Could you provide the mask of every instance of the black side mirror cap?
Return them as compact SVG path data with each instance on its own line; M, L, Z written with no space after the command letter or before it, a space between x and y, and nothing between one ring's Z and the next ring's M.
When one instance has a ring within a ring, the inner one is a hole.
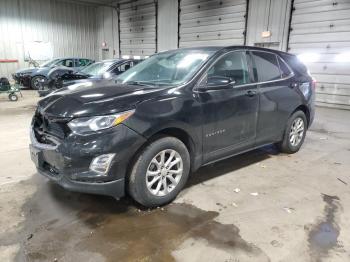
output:
M211 90L229 89L231 88L235 85L235 81L233 78L221 76L211 76L207 78L207 79L205 87L202 89Z

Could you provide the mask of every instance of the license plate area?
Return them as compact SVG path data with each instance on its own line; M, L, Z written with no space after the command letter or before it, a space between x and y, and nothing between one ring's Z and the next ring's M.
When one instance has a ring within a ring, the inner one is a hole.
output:
M36 167L40 167L42 164L43 159L42 154L42 152L38 150L31 145L30 146L30 152L31 160L35 163Z

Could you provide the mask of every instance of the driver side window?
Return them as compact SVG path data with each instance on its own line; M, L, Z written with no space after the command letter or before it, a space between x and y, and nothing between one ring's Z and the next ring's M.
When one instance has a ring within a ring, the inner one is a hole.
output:
M117 75L122 73L128 70L131 66L131 62L126 62L128 63L125 63L113 69L112 72L113 73Z
M226 77L230 78L235 81L235 85L241 85L250 83L249 72L245 52L241 51L234 51L227 54L222 57L209 69L208 73L208 77Z
M74 67L74 63L73 59L64 59L66 60L62 60L57 64L60 65L67 67Z

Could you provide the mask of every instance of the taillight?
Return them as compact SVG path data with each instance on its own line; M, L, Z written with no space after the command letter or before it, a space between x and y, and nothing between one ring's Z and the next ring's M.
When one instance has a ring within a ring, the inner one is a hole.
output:
M316 84L317 82L315 78L312 78L312 87L315 91L316 87Z

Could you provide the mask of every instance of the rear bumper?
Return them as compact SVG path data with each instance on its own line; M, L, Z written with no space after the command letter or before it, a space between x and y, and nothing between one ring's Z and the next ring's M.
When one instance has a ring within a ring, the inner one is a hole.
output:
M312 98L308 105L309 112L310 116L309 114L309 120L308 127L310 127L311 126L313 122L315 117L315 113L316 109L314 99L314 94L313 96L313 100Z

